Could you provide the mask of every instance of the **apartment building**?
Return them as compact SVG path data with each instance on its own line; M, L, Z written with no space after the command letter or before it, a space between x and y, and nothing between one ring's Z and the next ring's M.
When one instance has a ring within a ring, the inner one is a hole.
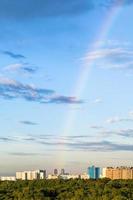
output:
M30 171L16 172L16 179L19 180L36 180L45 179L46 177L46 170L36 170L34 171Z
M106 167L108 168L103 168L103 177L109 178L113 180L116 179L133 179L133 167L115 167L117 168L110 167Z

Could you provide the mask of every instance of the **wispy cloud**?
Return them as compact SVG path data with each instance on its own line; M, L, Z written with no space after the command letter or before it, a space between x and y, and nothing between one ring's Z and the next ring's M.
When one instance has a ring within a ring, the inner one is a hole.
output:
M50 101L47 103L54 103L61 104L59 103L70 104L81 104L84 102L81 100L79 100L75 97L74 97L60 96L62 95L59 96L58 94L57 96L55 96L48 100Z
M3 97L11 99L18 98L22 98L31 101L40 101L40 102L44 99L49 95L53 94L54 92L55 91L46 89L38 88L37 88L31 85L29 85L23 84L14 80L6 78L0 78L0 96Z
M133 50L131 49L122 48L118 47L120 48L114 47L116 48L107 48L101 49L91 52L87 53L89 54L84 58L89 60L104 59L102 58L107 59L113 61L118 61L122 59L122 60L126 60L128 59L129 61L129 57L131 60L133 55Z
M56 146L66 148L70 150L88 151L95 151L99 152L99 151L103 152L108 151L133 151L133 145L125 144L115 143L108 141L91 142L83 141L75 141L77 142L73 141L69 142L53 141L41 141L40 144L48 146L52 146L54 147Z
M8 155L16 156L21 157L25 157L29 156L27 157L36 156L48 156L51 154L39 153L31 153L25 152L27 153L23 152L9 152Z
M93 100L92 103L97 104L102 103L102 99L101 98L97 98Z
M133 69L133 48L129 47L130 46L114 47L107 46L105 47L95 51L90 52L89 51L87 55L84 59L88 62L92 60L93 61L94 61L96 66L103 69L108 69L117 70L126 71L124 70L132 71Z
M21 124L28 125L34 125L32 126L37 125L39 125L37 123L30 121L20 121Z
M16 59L25 59L26 57L25 56L21 54L17 54L10 51L3 51L2 53L9 56L10 57Z
M23 99L27 101L31 101L36 102L47 104L47 103L54 104L79 104L84 102L80 100L75 97L65 96L61 95L57 95L54 90L42 88L39 88L28 84L24 84L11 79L1 77L0 80L0 97L6 99Z
M16 140L10 137L0 137L0 141L3 142L11 142Z
M133 122L133 118L122 118L118 117L114 117L112 118L111 118L107 120L106 121L106 122L111 124L121 122Z
M23 142L24 141L31 144L31 143L36 144L42 145L47 147L48 145L49 149L49 150L53 150L58 147L59 149L71 151L94 151L98 152L118 151L133 151L133 145L126 143L117 143L107 140L100 140L98 141L94 140L90 141L89 136L85 135L86 136L78 135L73 137L65 136L54 136L54 137L50 135L42 136L36 135L38 136L32 136L14 137L14 141L19 143ZM133 130L131 129L127 129L129 130L121 130L113 132L112 130L112 134L118 134L125 137L126 136L127 137L132 135L133 137ZM22 156L25 156L25 152L24 155L20 151L20 154L22 154ZM19 153L14 153L14 155L18 155ZM6 140L3 140L3 142L6 142ZM12 142L14 142L13 141L9 141Z
M37 70L37 67L31 65L27 63L14 63L16 64L11 64L7 66L6 65L3 69L4 71L15 72L20 72L18 73L22 72L30 74L34 74Z
M107 130L107 129L102 131L101 134L102 134L107 137L110 136L108 137L117 136L123 137L128 139L129 138L133 138L133 129L131 128L127 128L123 129L119 129Z
M91 129L100 130L104 128L101 126L95 125L91 125L90 127Z
M130 111L129 114L130 117L133 117L133 111Z
M101 152L108 151L133 151L133 145L123 144L119 144L108 141L103 141L99 142L94 142L86 143L85 145L85 143L81 145L80 143L78 146L78 148L80 148L84 150L97 151L103 151Z
M117 134L123 136L124 137L133 138L133 129L122 129L118 131L117 130Z

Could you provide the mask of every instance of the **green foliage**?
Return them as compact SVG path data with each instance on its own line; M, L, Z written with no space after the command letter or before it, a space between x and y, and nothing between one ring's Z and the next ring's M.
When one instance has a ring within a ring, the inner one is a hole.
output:
M75 180L43 180L25 181L7 182L9 181L1 182L0 183L0 200L133 200L133 180L115 180L113 181L108 179L94 180L83 180L77 179Z

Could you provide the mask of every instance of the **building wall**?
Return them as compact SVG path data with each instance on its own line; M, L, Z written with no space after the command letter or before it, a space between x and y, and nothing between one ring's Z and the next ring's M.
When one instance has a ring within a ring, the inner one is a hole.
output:
M38 170L34 171L28 171L20 172L16 172L16 179L17 179L20 180L18 179L25 180L30 180L45 179L46 177L46 171L44 170Z
M0 177L0 180L3 181L16 181L16 177L15 176L3 177L4 176Z
M97 179L100 178L100 168L99 167L91 166L92 167L88 167L88 174L89 178L93 179Z
M112 180L117 179L133 179L133 168L121 167L113 168L109 167L105 169L104 167L104 172L103 172L105 177L112 179Z

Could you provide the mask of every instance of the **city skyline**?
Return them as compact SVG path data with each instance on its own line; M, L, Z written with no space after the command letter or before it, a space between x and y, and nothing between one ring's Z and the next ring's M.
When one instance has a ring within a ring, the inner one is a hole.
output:
M54 4L52 0L28 1L19 2L15 0L11 3L10 1L0 0L0 7L0 103L1 108L0 113L0 144L1 148L0 155L0 173L4 175L7 171L11 174L19 169L23 171L27 169L38 169L44 166L51 171L51 167L71 169L75 172L86 169L88 163L103 167L108 166L124 165L133 166L133 95L132 91L133 81L133 31L132 27L133 9L133 2L130 0L105 0L91 1L83 0L65 1L58 0Z
M133 167L121 166L114 167L108 166L107 166L103 168L97 166L91 165L93 166L88 166L88 167L85 172L76 173L65 171L65 169L60 169L60 171L56 170L58 169L53 169L53 172L49 172L45 169L28 170L22 171L16 171L14 176L13 174L10 176L1 176L0 174L0 180L3 181L11 181L24 180L28 180L32 181L32 180L51 179L61 179L65 180L74 179L84 179L84 180L88 179L92 179L96 180L101 179L108 178L112 180L122 180L122 179L126 180L133 179Z

